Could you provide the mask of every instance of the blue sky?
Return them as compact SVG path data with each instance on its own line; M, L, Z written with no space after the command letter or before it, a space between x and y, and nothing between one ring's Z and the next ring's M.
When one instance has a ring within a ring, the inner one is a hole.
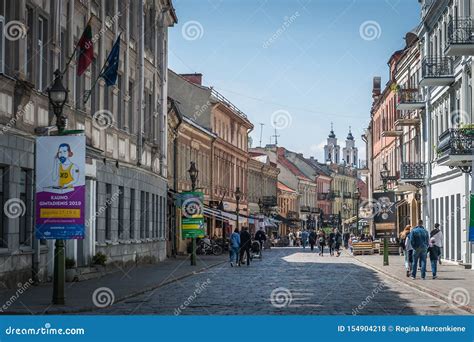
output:
M278 145L323 160L322 149L330 129L330 121L334 122L334 130L342 146L350 125L360 151L360 158L365 159L365 149L360 137L369 122L373 76L382 76L382 84L387 81L388 74L387 61L393 52L404 47L404 35L419 24L420 12L418 1L413 0L173 0L179 22L169 32L169 67L179 73L202 72L204 85L213 86L244 112L256 127L251 134L254 146L258 146L260 138L260 123L264 123L262 143L268 144L274 132L273 125L278 127Z

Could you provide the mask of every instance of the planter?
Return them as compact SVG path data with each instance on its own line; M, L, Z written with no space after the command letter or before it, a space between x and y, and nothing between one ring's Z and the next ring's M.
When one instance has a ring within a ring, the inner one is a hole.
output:
M78 281L78 279L77 270L74 268L70 268L72 269L66 269L65 278L67 283L68 282L73 282Z

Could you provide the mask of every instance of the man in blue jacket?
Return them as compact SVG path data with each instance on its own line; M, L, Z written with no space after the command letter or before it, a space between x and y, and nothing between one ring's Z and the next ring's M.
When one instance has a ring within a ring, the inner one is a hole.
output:
M413 228L409 235L409 239L414 251L412 267L412 279L416 279L416 275L418 263L418 260L421 260L421 278L425 280L426 270L426 264L427 252L429 244L429 234L423 226L423 221L419 219L417 227Z

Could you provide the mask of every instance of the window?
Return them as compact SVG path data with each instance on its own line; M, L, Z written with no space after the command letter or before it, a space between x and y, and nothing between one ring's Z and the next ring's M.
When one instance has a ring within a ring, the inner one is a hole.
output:
M137 28L136 17L134 16L135 12L135 3L134 1L130 1L129 4L129 21L130 33L130 37L133 41L135 39L136 35Z
M4 17L0 15L0 73L4 73L5 72L4 68L5 64L5 42L4 31L5 19Z
M104 204L105 208L106 219L105 226L105 239L107 240L111 240L112 220L111 211L111 204L112 198L111 200L112 194L112 188L111 184L106 184L106 203Z
M23 207L23 211L19 218L20 222L19 227L19 241L20 245L27 246L31 246L32 223L31 210L32 206L31 195L31 172L27 170L22 169L20 172L20 200Z
M99 107L99 96L100 88L97 84L92 91L90 100L91 102L91 114L93 115L98 111ZM92 80L96 80L98 78L100 70L99 69L100 67L97 58L94 58L91 65L92 76Z
M30 82L34 82L33 75L33 53L34 49L33 44L33 34L32 34L34 26L34 15L32 7L27 7L26 14L26 23L28 28L30 32L26 37L25 65L24 68L26 79L30 81Z
M135 133L134 126L133 121L134 123L134 91L133 82L129 81L128 92L129 96L128 111L128 128L130 133Z
M119 26L123 32L124 30L125 32L127 25L127 17L126 15L127 5L125 0L119 0L118 3L118 8L119 22Z
M122 106L123 98L123 92L122 77L123 76L119 75L118 76L117 84L119 88L118 97L118 99L117 104L118 102L117 115L117 127L121 129L123 128L123 104Z
M123 239L125 223L124 216L124 187L120 185L119 189L118 198L118 239Z
M7 180L7 168L5 167L0 167L0 208L4 209L5 195ZM7 235L6 224L5 219L6 219L5 215L2 215L0 219L0 248L4 248L8 247L7 242ZM4 31L0 31L0 35L2 32Z
M145 217L146 221L145 230L145 234L146 238L149 238L150 236L150 212L149 208L150 202L150 193L148 192L146 192L146 200L144 204L141 206L145 207Z
M48 21L42 17L38 17L37 26L37 69L37 83L36 85L38 90L42 91L47 88L48 84L48 51L47 47L48 27Z
M134 229L135 225L135 199L136 201L135 194L135 189L130 189L130 213L129 218L130 222L129 229L129 237L130 239L134 239L135 237Z
M145 203L145 192L143 191L141 191L140 206L140 239L143 239L145 236L145 214L146 210Z
M105 3L105 12L106 16L113 17L115 13L114 12L114 7L115 1L113 0L106 0Z

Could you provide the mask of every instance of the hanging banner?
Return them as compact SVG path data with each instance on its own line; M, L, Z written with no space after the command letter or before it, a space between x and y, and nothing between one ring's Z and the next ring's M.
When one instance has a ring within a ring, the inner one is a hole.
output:
M386 191L388 192L373 193L373 198L374 202L373 209L373 220L375 228L375 238L392 237L396 237L397 233L396 225L397 221L397 218L395 202L395 193L390 191Z
M180 194L181 200L181 211L182 215L181 222L181 226L182 238L190 238L203 237L205 234L204 211L203 204L204 196L202 192L193 191L195 192L184 192Z
M84 239L85 178L85 136L46 136L37 138L36 143L36 199L35 203L36 217L36 239Z

